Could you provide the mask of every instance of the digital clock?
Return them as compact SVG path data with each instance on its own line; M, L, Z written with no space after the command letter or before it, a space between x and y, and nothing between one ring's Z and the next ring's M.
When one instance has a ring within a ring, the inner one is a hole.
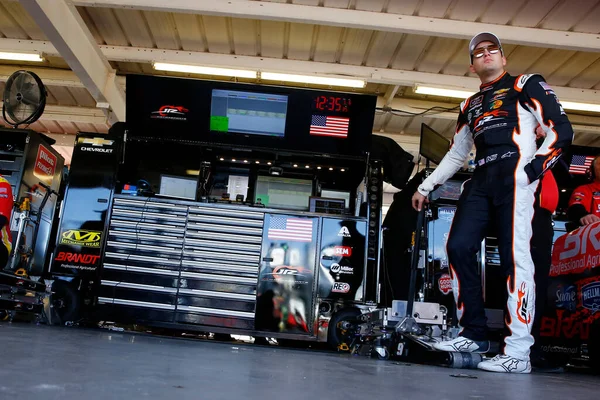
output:
M327 96L322 95L315 97L313 105L315 110L326 111L340 113L349 113L351 105L351 99L347 97L331 96Z

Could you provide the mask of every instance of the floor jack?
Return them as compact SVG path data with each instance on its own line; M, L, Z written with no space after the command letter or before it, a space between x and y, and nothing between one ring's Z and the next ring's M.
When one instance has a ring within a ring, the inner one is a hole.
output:
M432 345L445 339L457 337L458 329L447 327L447 308L436 303L420 302L415 302L417 274L425 217L425 213L430 211L423 209L418 215L412 250L411 269L408 301L393 301L392 308L380 309L360 315L355 322L346 322L346 326L340 328L346 331L346 336L352 338L350 348L352 354L376 357L380 359L399 359L419 363L425 363L443 365L454 368L476 368L477 364L482 361L482 355L474 353L460 352L444 352L435 350Z

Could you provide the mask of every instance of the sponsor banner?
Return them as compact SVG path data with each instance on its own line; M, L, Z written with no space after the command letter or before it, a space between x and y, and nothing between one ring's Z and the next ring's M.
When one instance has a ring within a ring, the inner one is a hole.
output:
M352 255L352 247L346 246L335 246L334 249L334 255L338 256L347 257L351 257Z
M438 280L438 285L439 289L442 294L447 295L452 292L452 280L449 274L442 274Z
M576 286L572 285L564 285L560 284L556 290L555 305L557 309L563 309L571 311L575 311L577 304L577 290Z
M585 309L590 310L593 314L600 310L600 281L596 281L591 283L583 285L581 288L581 299L582 305Z
M115 150L113 145L115 141L106 139L102 137L84 138L80 137L77 144L78 144L81 151L89 153L112 154Z
M577 229L558 238L554 245L552 257L552 265L550 271L550 276L556 276L574 274L579 274L588 270L595 268L600 265L600 221Z
M350 290L351 289L350 284L342 282L335 282L333 285L332 289L331 291L335 293L348 293Z
M86 254L77 253L73 252L69 252L59 251L54 260L62 268L93 271L97 268L97 264L100 258L100 255Z
M44 146L40 144L38 148L37 156L35 162L33 173L36 178L50 186L53 180L56 168L57 162L57 158L49 149Z
M150 118L155 119L175 120L182 121L187 121L187 115L189 111L188 109L182 106L176 105L163 105L157 110L151 112Z
M354 268L350 266L343 265L343 266L337 263L332 263L330 267L330 271L334 274L339 274L337 275L346 274L353 275L354 273Z
M79 246L91 248L100 248L102 236L102 232L97 231L83 230L72 229L65 231L61 232L60 237L60 244L70 245L75 246Z

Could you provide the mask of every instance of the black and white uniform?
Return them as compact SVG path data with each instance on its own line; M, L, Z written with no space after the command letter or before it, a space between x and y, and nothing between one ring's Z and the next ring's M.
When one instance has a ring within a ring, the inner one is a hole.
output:
M489 223L493 219L497 227L500 258L505 273L508 292L506 323L508 330L504 351L506 355L527 360L533 340L531 329L535 308L534 266L531 257L530 244L535 197L539 179L545 171L552 167L572 141L573 129L553 90L540 75L522 75L515 77L505 73L496 80L482 85L479 92L462 103L452 147L434 172L419 186L418 191L424 195L453 176L463 165L474 145L476 149L476 168L471 183L461 195L448 239L447 250L462 335L473 340L487 340L487 332L481 283L476 258ZM538 150L536 144L535 129L540 123L547 136Z

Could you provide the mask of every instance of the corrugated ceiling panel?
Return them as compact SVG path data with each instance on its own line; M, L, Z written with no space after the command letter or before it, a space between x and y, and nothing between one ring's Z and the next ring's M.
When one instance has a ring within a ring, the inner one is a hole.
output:
M104 44L104 40L102 36L98 31L92 18L89 12L89 9L86 7L76 7L85 24L90 31L96 43L100 44Z
M448 64L444 67L442 72L445 74L462 76L468 73L469 67L468 41L462 40L457 50L454 55L450 58Z
M218 53L229 54L231 49L230 50L229 40L227 36L227 26L225 17L213 16L202 16L209 52Z
M381 12L385 3L386 3L386 0L356 0L356 9L359 10L378 12Z
M108 125L104 124L94 124L94 128L95 127L97 132L100 133L108 133L108 129L109 129Z
M313 33L315 26L310 24L290 24L290 38L289 43L288 58L298 60L308 60L309 58Z
M376 32L376 37L371 48L367 62L367 66L387 68L390 63L394 53L403 35L399 33L385 32Z
M16 39L28 39L28 34L17 24L9 17L9 13L4 8L4 3L0 3L0 33L6 37Z
M448 18L453 19L465 21L475 21L485 10L486 6L488 2L479 0L459 0L456 4L448 13Z
M154 47L154 42L149 34L146 21L142 13L142 11L138 10L114 9L115 15L124 31L125 35L132 46L150 48Z
M566 62L575 55L576 51L563 50L547 49L547 51L540 57L536 60L535 64L531 67L531 71L540 74L546 78L550 77L560 66Z
M596 33L600 33L600 1L597 6L591 11L579 22L573 27L574 32Z
M551 76L548 80L553 84L557 86L565 86L575 76L583 71L598 59L599 55L596 53L584 53L578 52L568 61L564 64L554 73Z
M526 46L517 46L510 54L507 60L507 68L514 74L528 73L531 72L531 67L537 58L544 54L546 49L541 48L537 48Z
M109 45L127 46L128 44L127 39L124 34L118 21L114 15L113 10L108 8L87 8L88 13L99 33L102 38L103 42Z
M462 43L460 40L442 38L438 37L431 43L417 70L425 72L439 73L450 60L454 58L455 55L463 50Z
M78 106L87 107L95 107L96 103L92 96L89 93L87 89L83 88L78 88L75 87L71 88L67 88L73 98L75 99Z
M295 4L304 5L316 6L319 4L320 0L293 0L294 5Z
M54 97L59 105L69 106L73 106L77 105L77 102L66 87L52 86L51 91Z
M600 59L597 59L593 64L583 71L577 76L568 82L568 86L573 87L590 89L595 87L600 81Z
M242 55L255 56L257 53L257 36L256 27L257 25L255 20L234 18L236 19L232 19L232 25L235 53L235 54Z
M343 64L360 65L364 58L371 37L373 33L373 31L350 29L347 32L344 48L341 57L340 62Z
M76 129L81 132L84 132L97 133L97 131L94 125L95 124L88 123L76 122L75 125Z
M388 7L388 13L411 15L415 12L417 6L422 0L394 0L396 1L391 1Z
M205 35L202 30L201 21L201 17L197 15L176 13L178 14L173 14L176 27L179 34L181 45L184 50L205 52L207 49L207 45L205 39Z
M386 131L390 132L407 133L409 133L405 131L406 126L410 121L411 117L393 115L386 127Z
M422 16L441 18L447 13L449 7L453 0L422 0L419 6L417 15Z
M373 127L373 131L375 132L380 130L383 122L386 118L386 116L384 113L380 112L376 112Z
M406 35L406 36L398 53L395 60L392 61L392 68L398 69L411 70L414 68L415 63L424 49L429 39L429 36L417 35Z
M63 131L69 134L75 134L78 132L78 128L76 127L74 123L67 121L56 121L58 125L62 128Z
M536 27L549 12L555 7L557 3L563 0L548 0L546 1L531 1L525 4L524 8L517 13L512 21L512 24L517 26ZM507 12L501 9L499 12ZM502 3L501 0L496 1Z
M509 22L518 11L523 3L523 0L492 0L493 2L488 8L482 16L480 22L503 25ZM538 16L534 23L526 26L534 26L539 20Z
M283 22L271 21L260 21L261 56L268 57L281 58L283 57L284 37L284 31L285 25Z
M48 120L43 120L42 122L45 127L47 128L50 133L56 133L60 134L65 132L64 131L62 127L58 125L56 121Z
M338 8L347 9L349 5L350 1L348 0L324 0L324 5L325 7Z
M539 27L544 29L561 30L568 30L584 18L587 13L591 11L594 6L597 2L597 0L570 0L564 2L555 8ZM600 25L600 20L596 22Z
M319 32L314 59L314 61L321 62L327 62L331 63L336 61L335 58L341 37L342 29L335 27L321 26Z
M5 2L2 4L6 10L12 17L16 22L25 32L29 38L36 40L47 40L46 37L38 26L34 21L26 10L17 2ZM2 11L0 8L0 12Z
M176 50L180 49L179 39L172 14L163 12L145 11L143 13L148 23L149 28L156 44L157 48L172 49Z

